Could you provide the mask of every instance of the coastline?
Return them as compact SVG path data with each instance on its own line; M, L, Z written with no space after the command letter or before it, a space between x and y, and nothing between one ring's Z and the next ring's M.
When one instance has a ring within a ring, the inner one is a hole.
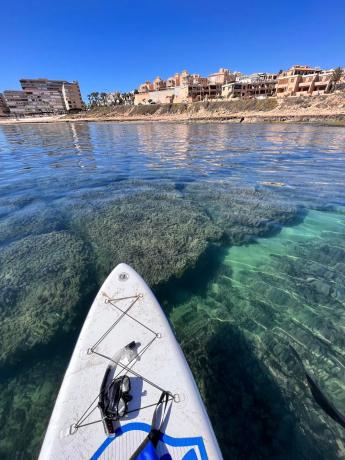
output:
M0 124L43 123L69 122L188 122L267 123L313 123L336 126L345 126L345 93L335 93L325 96L290 98L279 100L271 98L264 100L248 100L215 101L185 104L159 104L139 106L98 107L88 111L70 115L63 115L47 117L29 117L21 119L0 119Z

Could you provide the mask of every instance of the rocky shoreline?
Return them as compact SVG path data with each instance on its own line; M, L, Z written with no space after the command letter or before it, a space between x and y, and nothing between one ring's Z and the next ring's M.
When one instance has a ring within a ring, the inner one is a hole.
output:
M8 124L15 123L39 123L84 121L85 122L141 122L145 121L156 122L217 122L248 123L317 123L336 126L345 126L345 93L336 93L327 95L308 97L294 97L281 99L271 98L263 100L255 100L251 99L203 102L186 104L160 104L133 106L98 107L81 113L64 116L42 117L34 117L19 119L2 119L0 123Z

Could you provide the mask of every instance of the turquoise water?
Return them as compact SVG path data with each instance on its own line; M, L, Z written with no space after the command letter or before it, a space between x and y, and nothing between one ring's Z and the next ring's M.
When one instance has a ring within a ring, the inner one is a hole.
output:
M153 287L171 322L195 376L217 434L225 459L343 458L345 454L345 434L315 403L291 347L299 353L306 367L338 409L345 413L345 313L345 215L344 211L345 131L341 128L299 125L171 124L62 123L0 126L0 326L1 418L0 458L35 458L67 363L92 299L106 275L120 260L132 264Z

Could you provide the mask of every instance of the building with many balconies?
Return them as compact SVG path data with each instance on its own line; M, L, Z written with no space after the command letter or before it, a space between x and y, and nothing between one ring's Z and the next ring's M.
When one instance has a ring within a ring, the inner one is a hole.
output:
M191 74L186 70L169 77L166 81L157 76L153 82L147 81L139 86L138 92L135 96L135 104L165 103L190 102L219 98L222 91L222 84L227 83L231 81L235 81L236 75L231 72L227 69L221 69L208 77L204 77L199 74Z
M212 74L208 76L208 82L211 84L218 84L223 85L228 83L233 82L236 80L236 74L232 72L228 69L220 68L219 71Z
M3 95L6 105L9 109L9 115L13 115L17 116L62 114L67 112L80 110L84 107L78 82L68 82L64 80L32 79L20 79L22 90L8 90L4 91Z
M3 94L0 93L0 117L4 117L9 116L10 112L9 108L3 95Z
M319 68L315 68L308 66L295 65L288 70L283 72L278 75L276 92L278 97L325 94L330 89L332 82L332 70L328 70L324 71Z
M158 77L152 83L148 81L139 86L139 92L135 96L134 104L168 103L191 102L222 98L259 98L323 94L329 92L332 87L332 70L322 70L317 67L312 67L305 65L295 65L289 69L276 73L255 73L248 76L222 68L207 77L203 77L198 74L191 74L186 70L176 74L165 81ZM342 83L345 89L345 76Z
M276 95L277 74L257 73L251 75L238 77L235 82L224 84L222 87L222 97L226 99L233 98L264 98L271 97Z

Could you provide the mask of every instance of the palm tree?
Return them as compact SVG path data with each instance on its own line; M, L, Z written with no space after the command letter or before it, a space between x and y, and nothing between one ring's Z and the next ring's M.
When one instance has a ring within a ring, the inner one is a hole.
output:
M99 105L100 101L100 99L99 92L93 92L88 95L89 105L92 108Z
M107 98L108 96L106 92L101 92L99 96L99 105L106 106L107 104Z
M343 69L340 67L338 67L334 69L331 76L331 92L335 91L336 88L343 75Z

